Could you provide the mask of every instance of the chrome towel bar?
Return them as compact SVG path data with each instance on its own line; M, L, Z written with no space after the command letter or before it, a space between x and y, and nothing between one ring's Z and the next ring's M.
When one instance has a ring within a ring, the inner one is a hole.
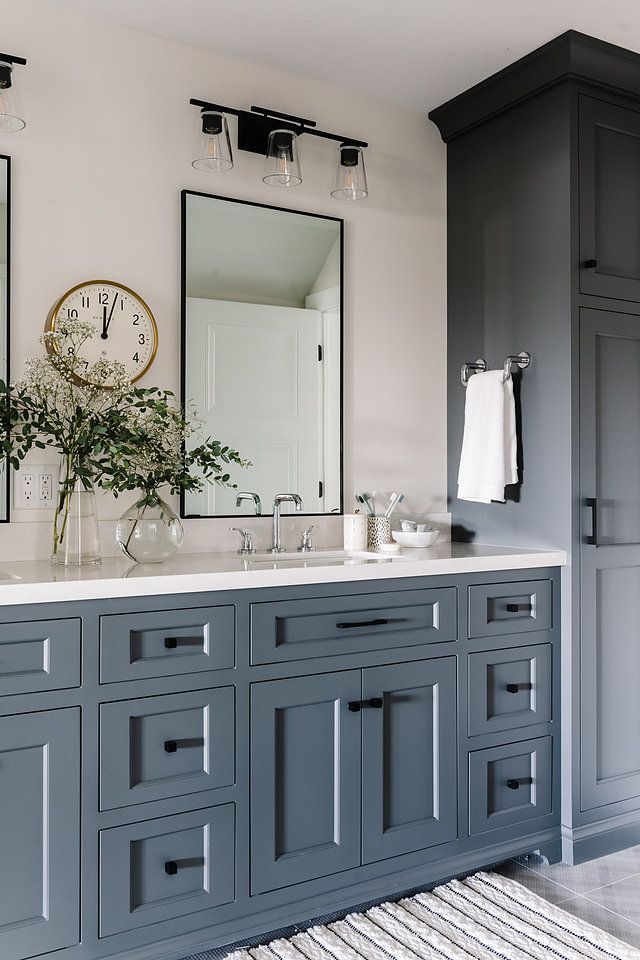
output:
M527 368L531 362L531 355L527 352L523 351L516 355L510 355L505 358L503 366L503 382L506 382L511 376L511 368L514 363L521 369ZM475 371L485 372L487 368L487 362L482 358L477 358L475 362L468 362L463 364L461 368L461 382L465 388L468 384L471 374Z

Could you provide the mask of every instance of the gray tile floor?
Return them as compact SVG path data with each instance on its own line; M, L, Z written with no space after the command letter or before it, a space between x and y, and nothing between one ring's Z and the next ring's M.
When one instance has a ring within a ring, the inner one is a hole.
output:
M636 947L640 949L640 845L575 867L564 864L546 865L535 853L505 862L494 870L520 883L536 894Z

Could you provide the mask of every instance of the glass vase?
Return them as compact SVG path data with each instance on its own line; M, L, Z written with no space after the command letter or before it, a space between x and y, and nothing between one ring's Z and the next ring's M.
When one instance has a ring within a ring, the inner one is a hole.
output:
M62 456L54 516L51 560L52 564L67 566L94 566L101 563L101 555L95 493L92 485L87 486L79 480L70 459Z
M146 493L121 516L116 528L116 539L123 553L130 559L138 563L163 563L173 556L182 544L184 536L183 526L179 518L168 504L162 500L155 490Z

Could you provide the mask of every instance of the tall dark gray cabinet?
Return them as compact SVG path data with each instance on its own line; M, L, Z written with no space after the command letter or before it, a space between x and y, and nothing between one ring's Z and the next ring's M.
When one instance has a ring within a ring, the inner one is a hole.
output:
M640 55L571 31L430 113L448 146L449 494L456 538L501 543L563 547L571 557L563 580L563 857L575 863L640 841L640 349ZM525 350L532 354L532 366L514 378L520 430L520 481L505 504L484 505L457 500L456 483L466 394L459 377L462 363L484 357L490 367L500 367L505 356Z

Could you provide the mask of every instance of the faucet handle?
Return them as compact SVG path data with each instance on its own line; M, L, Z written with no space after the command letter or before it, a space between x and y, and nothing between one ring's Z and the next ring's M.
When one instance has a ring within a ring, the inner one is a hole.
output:
M318 525L311 525L302 531L301 542L297 552L311 552L316 550L316 548L312 542L311 531Z
M230 531L237 531L242 537L242 547L237 551L239 555L243 556L248 555L255 554L256 550L253 545L251 531L246 530L236 527L229 527Z

